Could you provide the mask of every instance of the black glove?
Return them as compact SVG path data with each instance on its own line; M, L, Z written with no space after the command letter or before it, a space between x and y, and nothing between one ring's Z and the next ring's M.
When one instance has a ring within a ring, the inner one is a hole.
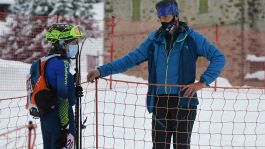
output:
M75 96L78 97L83 97L83 89L81 85L77 85L75 89Z
M59 144L60 146L58 147L62 148L66 146L67 142L68 129L64 128L62 128L60 133Z

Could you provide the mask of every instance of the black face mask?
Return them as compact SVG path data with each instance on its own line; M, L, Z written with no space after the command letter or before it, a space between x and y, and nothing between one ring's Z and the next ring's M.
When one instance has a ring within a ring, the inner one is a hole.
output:
M174 31L176 27L176 23L175 18L174 16L173 19L169 22L161 22L162 28L163 28L165 33L168 34L173 34Z

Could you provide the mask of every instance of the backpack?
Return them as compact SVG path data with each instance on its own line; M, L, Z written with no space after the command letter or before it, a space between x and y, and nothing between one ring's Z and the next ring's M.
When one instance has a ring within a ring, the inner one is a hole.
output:
M47 84L45 73L46 65L50 59L57 56L62 56L58 54L52 54L54 55L45 56L33 62L30 69L30 73L27 77L27 100L26 109L28 109L30 114L34 117L38 118L52 111L56 108L56 93L54 90L50 89L48 83Z

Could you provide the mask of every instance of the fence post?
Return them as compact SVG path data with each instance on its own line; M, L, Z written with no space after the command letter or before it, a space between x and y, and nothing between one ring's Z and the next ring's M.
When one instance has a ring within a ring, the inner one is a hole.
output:
M215 27L215 32L216 34L215 39L216 47L218 47L218 46L219 42L218 44L219 40L219 36L218 29L218 24L216 24ZM214 91L216 91L217 84L217 80L215 80Z
M111 27L112 25L111 34L111 40L110 55L110 62L114 61L113 60L113 56L114 44L114 34L115 22L115 18L116 17L112 16L112 23ZM112 75L110 75L110 89L112 89Z
M29 130L28 133L28 149L31 149L33 148L33 145L32 148L31 147L31 137L32 133L33 125L32 121L29 121L28 130Z
M98 140L99 142L98 133L98 79L96 79L95 82L95 107L96 121L96 149L98 149Z

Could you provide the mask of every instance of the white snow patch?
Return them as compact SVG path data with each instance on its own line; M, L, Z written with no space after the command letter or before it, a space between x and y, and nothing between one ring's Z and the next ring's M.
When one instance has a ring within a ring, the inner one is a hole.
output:
M9 22L7 21L8 22L4 22L0 21L0 36L5 36L8 32L9 34L10 28L8 26Z
M100 3L93 4L93 9L90 11L95 13L96 14L92 17L96 20L102 20L103 22L104 16L104 1Z
M15 2L15 0L0 0L0 4L14 4Z
M258 57L255 55L247 55L246 59L247 61L256 62L265 62L265 56Z
M25 93L26 87L26 77L29 73L30 65L28 64L16 61L9 61L0 59L0 98L11 97L15 97L22 96L26 95L26 91Z
M216 86L219 87L232 87L231 83L226 79L221 77L220 77L216 79ZM215 86L215 82L213 82L209 85L213 87Z
M265 80L265 71L256 71L258 72L251 73L247 73L245 77L245 79L252 79Z

